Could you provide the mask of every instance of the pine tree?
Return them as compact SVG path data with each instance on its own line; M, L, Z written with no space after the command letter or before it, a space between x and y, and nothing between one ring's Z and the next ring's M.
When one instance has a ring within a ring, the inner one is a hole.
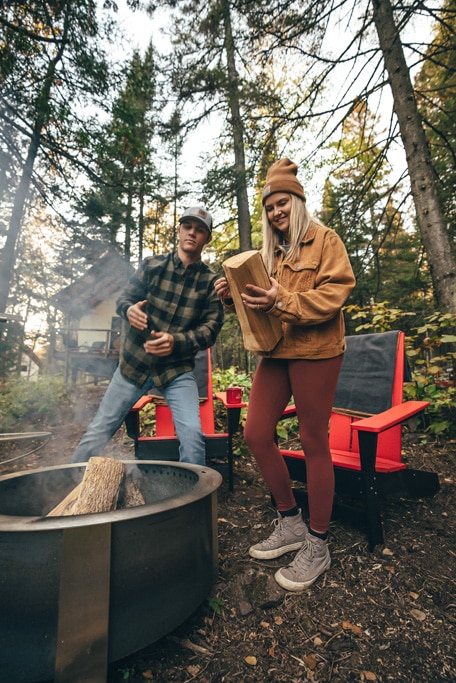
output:
M28 202L33 189L50 201L59 193L58 176L65 178L65 164L70 158L75 165L82 165L83 150L80 146L82 137L77 135L85 104L103 96L108 83L108 68L101 45L101 38L96 5L92 1L48 3L44 0L28 3L14 1L0 4L0 146L14 171L9 174L9 191L14 198L2 208L8 213L6 235L1 256L0 281L0 312L6 308L16 260L16 248ZM44 182L44 178L52 183L51 187Z
M149 199L158 200L163 207L168 203L166 188L162 188L163 180L154 163L155 151L153 139L155 134L157 114L155 104L155 63L153 46L150 44L143 58L136 50L127 68L124 87L113 104L110 119L95 142L95 150L97 157L98 175L101 180L88 191L83 198L82 207L97 234L100 230L107 241L120 246L121 241L126 260L130 260L132 253L132 240L136 240L135 252L141 260L145 230L149 222L146 204Z
M419 109L425 126L426 137L428 141L434 170L437 176L437 190L453 243L456 238L456 198L454 190L456 182L456 0L447 0L443 6L441 19L436 26L432 43L426 51L426 59L415 81Z

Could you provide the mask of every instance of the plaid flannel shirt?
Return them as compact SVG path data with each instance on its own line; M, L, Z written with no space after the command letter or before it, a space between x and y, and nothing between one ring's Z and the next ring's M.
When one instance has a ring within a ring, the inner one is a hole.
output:
M198 350L208 348L214 343L223 323L223 308L213 286L216 275L200 260L185 268L176 251L169 254L146 258L131 277L116 305L117 313L124 319L120 360L120 368L123 375L141 387L150 375L156 387L160 388L168 384L179 375L194 368L195 356ZM174 346L172 354L166 357L158 357L145 352L143 345L152 330L167 332L174 336ZM147 330L140 331L129 325L126 313L129 306L143 300L149 301L145 310L149 321Z

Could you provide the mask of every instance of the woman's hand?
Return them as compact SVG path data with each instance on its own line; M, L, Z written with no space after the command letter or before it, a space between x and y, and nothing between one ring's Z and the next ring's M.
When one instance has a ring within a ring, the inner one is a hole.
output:
M242 292L241 297L245 306L253 310L267 311L274 305L279 291L279 283L274 278L270 277L271 289L266 290L256 286L248 284L246 287L248 294Z
M229 285L225 277L221 277L215 281L214 286L217 296L221 299L232 299L230 290Z

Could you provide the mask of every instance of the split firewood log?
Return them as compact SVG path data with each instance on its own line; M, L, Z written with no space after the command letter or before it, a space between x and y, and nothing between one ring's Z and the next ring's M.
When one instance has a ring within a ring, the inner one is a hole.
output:
M78 499L80 491L82 486L82 482L71 490L64 499L47 514L47 516L68 516L73 514L73 509Z
M145 504L145 500L138 485L130 475L125 475L121 488L118 502L118 506L120 509L134 507Z
M125 465L120 461L112 458L92 457L87 464L82 482L69 493L64 500L49 512L47 516L73 515L111 511L116 509L119 496L121 483L125 472Z

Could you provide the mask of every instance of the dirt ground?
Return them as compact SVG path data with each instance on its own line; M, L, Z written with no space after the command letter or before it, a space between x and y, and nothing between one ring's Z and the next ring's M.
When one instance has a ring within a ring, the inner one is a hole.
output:
M187 621L168 636L110 667L108 683L151 681L155 683L245 683L256 681L276 683L367 681L421 683L456 681L456 570L455 515L456 443L426 443L422 434L404 434L405 456L413 467L437 471L442 488L434 498L415 500L388 500L383 502L385 544L369 552L364 529L336 520L332 523L329 543L332 561L330 570L302 594L286 593L275 584L273 573L294 555L262 563L249 557L247 547L269 535L275 514L267 491L246 449L236 459L234 492L230 493L224 480L218 492L219 574L210 596ZM46 424L27 424L21 428L52 432L49 440L42 443L32 441L0 443L0 474L66 463L97 404L102 388L79 394L73 404ZM131 443L120 430L103 455L132 459Z

